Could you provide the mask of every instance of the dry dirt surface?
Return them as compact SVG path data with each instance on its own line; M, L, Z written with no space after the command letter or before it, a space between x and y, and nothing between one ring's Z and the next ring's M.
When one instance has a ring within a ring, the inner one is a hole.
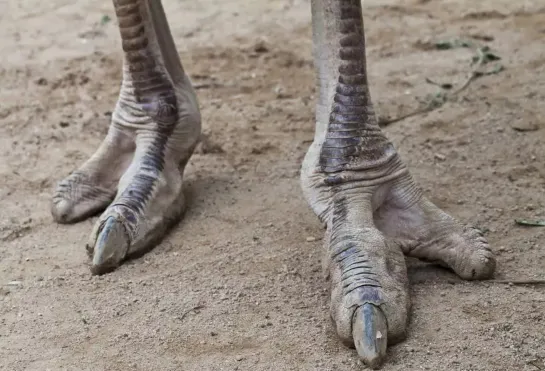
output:
M157 248L106 276L91 277L84 245L96 218L74 225L56 225L48 208L55 184L89 157L104 137L120 83L120 41L110 0L2 0L0 18L0 254L0 369L12 371L189 370L362 370L354 352L338 343L328 315L329 291L321 270L322 228L302 197L299 184L299 166L313 135L315 88L311 52L310 2L299 0L173 0L164 2L181 57L198 89L204 124L203 141L191 161L185 177L190 206L185 218ZM395 116L418 106L418 99L439 90L424 79L461 84L468 74L473 51L469 48L439 50L434 43L458 38L490 46L505 69L499 73L481 77L440 109L387 126L386 130L430 198L452 214L485 230L498 259L497 279L545 279L545 228L517 226L514 218L545 219L545 2L538 0L369 0L364 3L371 90L380 115ZM413 305L408 340L390 348L385 370L545 370L545 286L459 281L453 274L440 268L410 261L410 274Z

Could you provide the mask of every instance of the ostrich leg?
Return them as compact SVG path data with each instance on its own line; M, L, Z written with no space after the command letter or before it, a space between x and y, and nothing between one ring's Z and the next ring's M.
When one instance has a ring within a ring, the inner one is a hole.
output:
M495 268L495 261L485 239L475 229L463 226L425 198L391 143L378 126L373 110L367 82L362 10L360 0L312 0L312 11L314 54L319 86L319 98L317 106L315 138L303 162L302 177L302 188L311 207L327 227L325 242L328 270L331 283L331 316L336 326L337 333L344 343L355 348L365 363L375 369L384 361L387 346L404 339L410 305L407 274L403 254L434 261L450 268L463 279L484 279L491 276Z
M184 209L184 200L182 190L182 179L184 168L192 153L200 134L200 116L196 96L179 60L160 0L113 0L122 40L124 54L123 65L123 78L120 93L107 136L95 154L76 171L59 183L53 199L52 212L55 219L62 223L76 222L105 209L94 228L87 249L93 257L91 271L98 274L114 269L130 254L139 253L151 247L163 237L168 227L178 220Z

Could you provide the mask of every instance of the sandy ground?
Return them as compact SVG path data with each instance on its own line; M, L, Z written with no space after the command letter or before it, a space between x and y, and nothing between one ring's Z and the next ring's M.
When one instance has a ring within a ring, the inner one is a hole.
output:
M53 224L48 208L54 184L91 155L106 132L120 80L120 43L110 1L2 0L0 18L0 255L0 370L31 370L363 370L353 351L339 344L328 318L328 288L320 269L322 228L302 198L298 175L300 163L313 134L314 76L311 54L309 1L293 0L250 1L240 0L165 1L165 6L182 59L197 85L204 119L205 140L191 160L185 179L191 205L185 218L155 250L103 277L90 277L84 245L95 219L69 226ZM456 99L436 111L389 126L387 131L429 196L448 212L485 230L498 259L497 279L545 279L545 228L517 226L513 218L545 218L545 8L541 0L479 0L371 0L364 2L370 76L374 101L382 115L397 115L417 106L417 98L438 90L424 80L461 83L468 73L472 53L469 49L435 50L433 43L454 38L472 39L494 48L506 70L477 80ZM408 340L389 349L389 361L383 370L545 370L545 287L461 282L451 273L433 266L409 262L413 307ZM257 47L264 38L266 48Z

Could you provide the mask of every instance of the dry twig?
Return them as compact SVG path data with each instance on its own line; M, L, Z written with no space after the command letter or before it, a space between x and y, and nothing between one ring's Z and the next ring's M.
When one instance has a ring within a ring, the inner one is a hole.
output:
M481 67L490 61L499 59L500 58L489 52L487 47L481 47L477 49L477 54L474 58L475 65L468 77L459 88L449 93L445 92L444 91L434 95L423 108L419 108L406 114L393 118L379 117L378 122L379 126L384 127L417 115L430 112L444 105L447 101L461 92L468 88L470 84L478 78L487 75L496 74L503 70L503 65L498 65L490 71L484 72L480 71ZM441 89L446 90L451 88L453 84L439 84L435 83L429 79L426 79L427 82L441 87Z

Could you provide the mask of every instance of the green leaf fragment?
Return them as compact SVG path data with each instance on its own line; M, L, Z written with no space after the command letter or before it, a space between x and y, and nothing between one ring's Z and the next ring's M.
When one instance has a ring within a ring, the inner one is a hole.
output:
M472 56L472 64L479 62L483 64L489 63L489 62L501 60L501 57L496 54L491 52L489 46L485 46L478 49L477 48L476 54Z
M441 41L435 43L435 45L436 49L443 50L447 50L462 47L466 48L470 48L474 46L472 42L464 40L456 39L453 40Z
M545 220L537 220L519 219L515 219L515 222L520 225L529 226L545 226Z
M489 71L476 71L474 72L476 76L476 77L480 77L485 76L497 74L502 71L504 70L504 66L500 64L496 64L493 69L492 69Z
M486 53L485 54L485 58L489 61L494 61L501 60L501 57L493 53L489 52L488 52Z
M111 17L107 15L103 15L101 18L101 22L100 20L101 25L104 25L110 22L111 21Z
M454 48L453 44L451 42L447 41L442 41L444 42L439 42L435 43L435 47L440 50L446 50Z
M429 78L426 78L425 81L430 84L437 86L445 90L449 90L453 88L453 84L449 83L439 83L434 81Z

